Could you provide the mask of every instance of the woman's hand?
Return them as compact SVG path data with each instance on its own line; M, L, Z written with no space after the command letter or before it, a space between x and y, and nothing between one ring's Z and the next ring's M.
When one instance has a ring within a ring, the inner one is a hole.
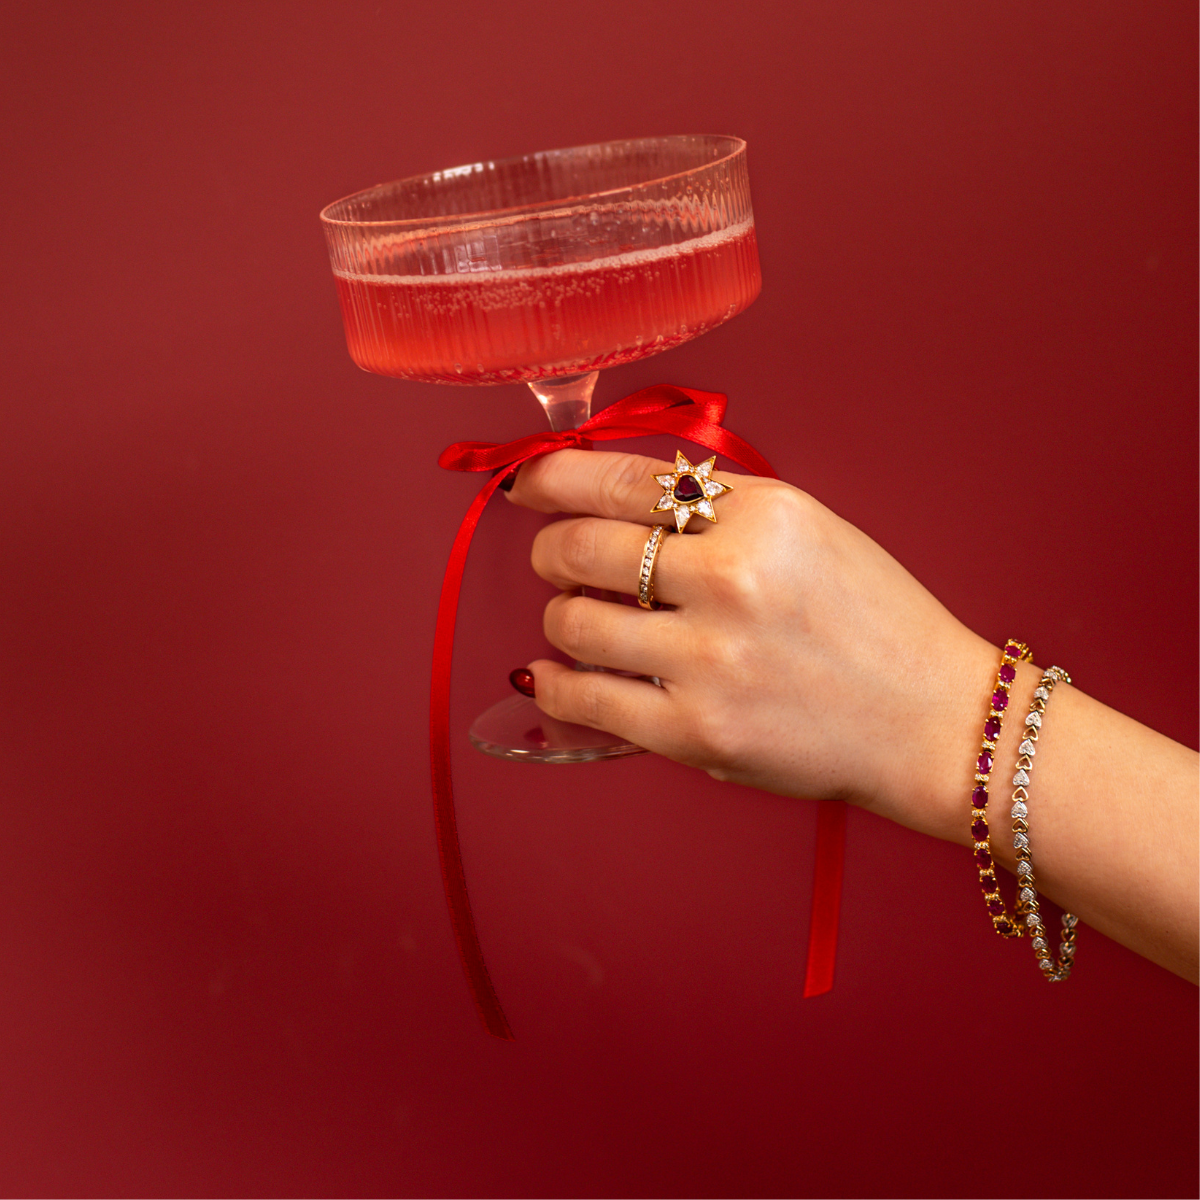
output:
M787 795L847 800L920 831L969 846L974 763L998 665L999 652L961 624L877 544L804 493L782 482L718 473L734 490L716 500L717 525L694 517L684 536L666 536L659 550L654 595L672 609L652 612L579 594L580 587L634 594L653 507L663 492L652 476L672 470L668 464L633 455L565 450L523 465L510 496L538 511L578 514L542 529L534 543L533 568L563 591L545 610L545 632L552 644L578 660L661 678L662 686L617 675L576 671L549 660L532 663L538 704L553 717L604 729L716 776ZM1065 685L1059 685L1037 749L1037 774L1029 807L1040 891L1123 944L1195 982L1198 968L1197 754ZM992 856L1014 870L1004 786L993 788ZM1040 675L1032 664L1021 663L1012 686L1013 712L1024 712ZM1010 718L995 747L996 764L1015 764L1023 724Z
M565 450L524 465L510 494L512 501L543 512L585 513L548 526L536 537L532 558L537 573L563 590L545 610L545 633L552 645L581 661L659 677L663 687L621 676L575 671L552 661L533 662L538 705L555 718L601 728L713 775L788 795L850 800L925 830L949 796L959 797L971 744L978 739L979 708L995 670L996 652L962 625L877 544L798 489L778 481L718 472L716 477L735 489L716 500L717 524L694 517L686 534L663 539L653 580L657 599L673 608L655 613L578 594L580 587L636 594L639 565L661 488L652 477L673 467L641 456ZM961 827L962 803L947 821Z

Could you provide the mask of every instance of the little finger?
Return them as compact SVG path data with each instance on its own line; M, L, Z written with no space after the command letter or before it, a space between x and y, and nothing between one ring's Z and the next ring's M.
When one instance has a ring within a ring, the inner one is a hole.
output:
M593 671L578 671L549 660L540 660L529 665L535 676L536 703L542 711L559 720L607 731L646 749L665 753L671 750L668 735L673 726L672 717L673 700L669 692L647 681Z

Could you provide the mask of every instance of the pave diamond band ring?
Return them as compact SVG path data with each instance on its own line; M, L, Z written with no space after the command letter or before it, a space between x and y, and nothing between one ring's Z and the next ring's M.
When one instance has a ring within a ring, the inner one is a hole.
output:
M662 606L654 598L653 575L659 550L663 541L671 531L665 524L654 524L647 540L640 565L637 597L639 605L645 609L656 610Z

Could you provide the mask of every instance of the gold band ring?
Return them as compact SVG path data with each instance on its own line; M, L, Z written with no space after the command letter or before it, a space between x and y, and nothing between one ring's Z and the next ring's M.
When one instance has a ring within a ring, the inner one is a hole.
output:
M640 566L638 586L638 602L641 608L655 610L661 607L660 603L654 599L653 576L659 550L664 539L671 531L666 525L654 524L646 543Z

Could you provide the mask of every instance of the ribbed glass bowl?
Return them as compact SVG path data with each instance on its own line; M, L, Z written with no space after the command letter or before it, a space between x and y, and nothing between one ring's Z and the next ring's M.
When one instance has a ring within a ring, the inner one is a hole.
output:
M486 385L574 376L644 357L695 338L746 308L761 287L744 142L732 137L697 135L613 142L468 165L380 185L332 203L321 213L352 359L367 371L427 382Z

